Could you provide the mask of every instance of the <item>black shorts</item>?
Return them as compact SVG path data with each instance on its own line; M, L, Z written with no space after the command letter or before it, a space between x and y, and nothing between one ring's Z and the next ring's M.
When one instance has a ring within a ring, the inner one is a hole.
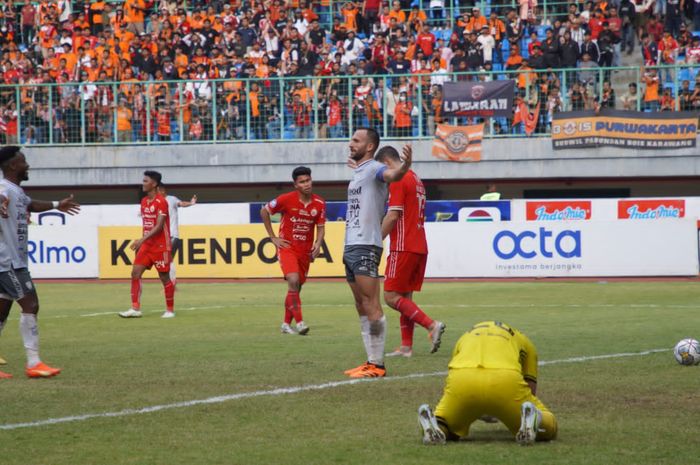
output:
M27 295L36 292L32 281L31 276L27 268L22 268L20 269L11 269L0 273L0 299L11 300L18 301Z
M344 250L343 261L345 266L346 280L349 282L355 282L355 275L361 275L373 278L379 278L379 267L383 248L369 245L354 245L352 246L346 246Z

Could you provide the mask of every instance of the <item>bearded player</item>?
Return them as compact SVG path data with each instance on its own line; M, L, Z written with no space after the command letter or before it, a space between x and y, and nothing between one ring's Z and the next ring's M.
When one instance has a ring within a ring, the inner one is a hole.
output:
M445 323L433 320L420 309L412 299L413 293L421 290L427 261L427 244L424 225L426 196L423 183L413 170L409 170L400 181L390 184L389 193L388 210L382 222L382 237L390 236L390 249L386 266L384 286L384 299L387 305L400 313L401 346L386 356L396 356L411 357L412 353L414 327L416 323L428 330L431 343L431 353L435 353L440 347L442 334L445 330ZM397 150L390 146L385 146L376 153L375 160L385 164L389 168L398 169L401 164L401 158Z
M266 204L261 210L261 216L269 237L277 248L279 262L289 289L285 299L285 314L281 329L282 334L293 334L306 335L310 331L303 319L300 295L301 287L306 281L310 264L319 254L325 233L326 205L321 197L312 193L312 185L311 170L307 167L301 166L293 169L292 176L295 190L280 196ZM281 213L282 217L278 237L274 231L271 221L271 215ZM296 332L291 326L292 320L296 320ZM314 226L316 230L316 237L314 241Z
M169 206L164 197L158 192L158 188L161 183L162 175L156 171L145 171L142 183L145 195L141 202L141 213L143 224L143 237L132 242L130 248L136 251L136 256L133 264L131 276L131 291L132 305L130 309L118 315L123 318L140 318L142 314L140 307L140 300L142 284L141 279L144 272L154 266L164 287L166 306L166 311L162 314L162 318L171 318L175 317L174 308L174 286L170 279L171 245L169 226Z

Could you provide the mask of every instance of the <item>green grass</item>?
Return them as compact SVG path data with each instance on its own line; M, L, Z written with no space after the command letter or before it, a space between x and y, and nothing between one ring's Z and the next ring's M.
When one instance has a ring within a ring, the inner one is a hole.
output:
M700 337L700 289L696 283L540 283L429 283L416 299L430 315L446 322L448 328L441 351L430 356L425 331L417 327L414 358L388 361L390 379L276 396L263 396L154 412L0 431L0 461L3 465L232 464L652 464L697 463L697 420L700 416L697 392L700 367L680 367L673 359L670 348L684 336ZM364 361L357 318L346 283L309 283L302 293L305 319L312 328L309 337L279 335L284 283L241 284L181 283L177 296L178 316L172 320L161 320L162 288L148 283L144 290L144 319L123 321L114 314L81 315L121 311L128 307L128 284L39 284L42 359L65 369L57 379L28 381L23 375L24 354L18 332L16 307L0 339L0 354L10 362L2 369L15 375L14 380L0 380L0 426L91 413L114 412L217 396L346 380L341 371ZM443 376L391 380L394 376L445 371L452 346L465 329L483 319L500 319L524 331L536 343L541 361L669 347L669 351L641 356L549 365L540 368L539 396L559 418L559 440L529 448L518 447L501 425L474 424L471 440L440 447L424 447L420 442L414 415L419 403L435 404L441 395ZM389 310L388 350L399 344L398 315Z

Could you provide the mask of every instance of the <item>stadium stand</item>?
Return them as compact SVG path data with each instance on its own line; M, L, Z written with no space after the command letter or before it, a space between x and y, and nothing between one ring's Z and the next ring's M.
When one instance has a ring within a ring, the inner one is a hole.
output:
M214 1L141 0L81 2L43 0L1 3L0 42L3 52L0 70L0 142L31 144L100 144L344 138L358 126L375 126L384 137L431 138L436 123L441 122L441 88L445 81L515 79L517 87L516 99L540 110L535 135L547 134L553 114L560 111L607 108L653 111L700 110L700 4L688 1L681 12L679 2L629 1L543 2L421 0L344 2L296 0ZM507 117L487 121L488 137L524 135L522 125ZM463 118L454 122L466 125L479 120Z

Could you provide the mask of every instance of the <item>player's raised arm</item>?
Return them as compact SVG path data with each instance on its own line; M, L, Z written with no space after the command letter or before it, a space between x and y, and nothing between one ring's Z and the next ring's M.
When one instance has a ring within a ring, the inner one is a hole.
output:
M197 196L198 195L194 194L190 201L179 201L178 203L178 207L186 208L195 205L197 202Z
M399 210L389 210L383 219L381 227L382 233L382 239L384 239L390 234L400 217L401 213Z
M394 168L387 168L383 173L383 178L386 183L390 183L400 181L403 177L410 169L412 162L412 148L410 144L405 144L400 155L401 162L399 166Z
M32 200L29 209L32 212L42 212L54 209L61 211L70 215L74 215L80 213L80 204L74 200L73 193L70 196L59 201L54 201Z
M291 245L289 241L276 236L272 225L270 212L268 211L267 204L261 208L260 214L264 225L269 237L275 246L279 248L287 248Z
M4 218L8 218L8 216L9 198L1 194L0 195L0 217Z

